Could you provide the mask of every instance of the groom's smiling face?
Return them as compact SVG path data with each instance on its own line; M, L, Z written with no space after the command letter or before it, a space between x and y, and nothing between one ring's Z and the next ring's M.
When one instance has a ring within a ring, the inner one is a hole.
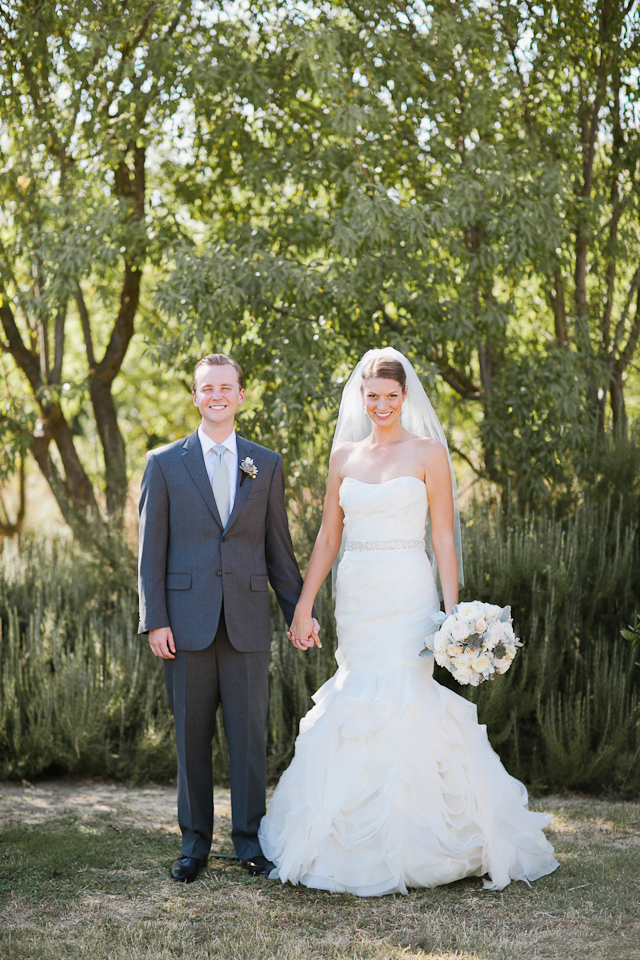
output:
M240 388L236 371L233 366L204 364L197 369L195 377L195 390L193 394L193 402L200 412L204 429L208 433L207 426L216 433L227 428L231 432L238 407L245 401L245 391Z

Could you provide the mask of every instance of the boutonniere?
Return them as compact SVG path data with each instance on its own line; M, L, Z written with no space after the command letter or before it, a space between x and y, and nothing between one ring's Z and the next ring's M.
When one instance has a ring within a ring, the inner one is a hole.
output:
M252 458L246 457L240 464L240 468L243 473L243 477L242 477L240 482L242 483L245 475L249 476L251 479L255 479L258 474L258 469L254 463Z

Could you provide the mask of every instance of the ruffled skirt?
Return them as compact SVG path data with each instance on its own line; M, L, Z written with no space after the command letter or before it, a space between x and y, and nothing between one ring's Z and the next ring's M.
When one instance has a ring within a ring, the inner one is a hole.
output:
M476 706L433 680L433 658L418 658L426 628L424 615L438 603L429 569L415 571L422 586L419 609L388 611L376 611L370 581L366 593L370 602L364 608L352 589L337 600L338 625L348 640L338 650L339 671L314 695L315 706L301 722L293 761L281 778L258 834L264 854L277 865L271 877L319 889L368 896L407 892L408 887L432 887L470 876L483 876L488 889L501 889L515 879L531 881L553 871L558 865L543 830L552 817L528 811L526 788L507 773L477 719ZM360 561L355 586L362 582L363 565ZM375 578L376 558L370 558L371 575ZM425 580L431 588L425 598ZM422 615L422 628L414 621ZM384 633L387 645L379 646Z

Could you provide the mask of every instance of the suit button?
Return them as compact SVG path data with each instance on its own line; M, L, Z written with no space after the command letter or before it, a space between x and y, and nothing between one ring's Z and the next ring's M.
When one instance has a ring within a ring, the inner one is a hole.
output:
M220 570L217 571L217 576L222 576L222 571Z
M227 538L223 536L221 539L221 542L225 543Z

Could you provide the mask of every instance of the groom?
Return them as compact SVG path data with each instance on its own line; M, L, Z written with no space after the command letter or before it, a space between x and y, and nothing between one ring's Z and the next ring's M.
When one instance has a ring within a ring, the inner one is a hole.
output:
M172 864L171 877L178 881L194 881L209 855L213 829L212 741L217 707L221 703L230 762L233 842L237 855L252 874L268 876L274 866L264 857L256 834L265 811L266 771L265 735L268 700L268 665L270 645L269 582L289 625L303 584L293 551L285 508L282 457L235 434L234 417L245 398L242 369L236 361L222 354L210 354L197 363L192 384L193 402L203 418L195 434L148 453L141 491L139 569L140 618L139 633L148 633L153 654L163 659L166 688L175 722L178 762L178 817L182 835L182 855ZM319 625L314 621L314 632L305 645L316 642Z

